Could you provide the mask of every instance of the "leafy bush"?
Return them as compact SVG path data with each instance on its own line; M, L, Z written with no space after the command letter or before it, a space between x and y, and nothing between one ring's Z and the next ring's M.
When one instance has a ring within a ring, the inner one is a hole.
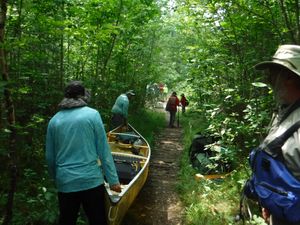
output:
M236 153L239 148L236 141L240 135L237 129L242 125L238 123L237 114L230 117L226 117L225 110L221 111L218 109L214 108L206 114L202 112L189 112L183 121L185 134L184 141L185 146L183 156L181 162L181 166L180 177L181 181L178 185L178 190L186 207L185 220L186 224L190 225L213 224L211 225L228 224L243 224L235 222L235 218L239 211L240 192L246 180L249 176L249 169L246 156L239 158L239 154ZM191 166L189 160L189 148L194 135L200 131L207 133L214 133L220 135L224 144L228 145L230 150L225 157L227 157L235 162L233 170L223 179L207 180L203 179L197 180L195 174L199 172ZM269 117L262 115L254 114L254 109L258 111L258 106L262 107L261 105L253 104L252 110L243 112L241 119L249 120L249 127L246 125L244 132L246 133L251 131L255 132L260 130L258 124L266 121ZM256 215L248 224L253 224L262 225L262 219ZM251 143L251 139L255 137L256 133L246 136L249 144ZM259 215L258 207L253 209ZM261 120L255 120L255 116L263 119ZM207 119L209 113L212 117Z
M162 128L166 126L165 113L162 113L154 112L150 110L141 110L136 113L137 114L131 115L130 115L129 119L129 123L131 123L136 130L141 133L146 140L147 140L150 145L152 145L154 140L155 134L157 134Z

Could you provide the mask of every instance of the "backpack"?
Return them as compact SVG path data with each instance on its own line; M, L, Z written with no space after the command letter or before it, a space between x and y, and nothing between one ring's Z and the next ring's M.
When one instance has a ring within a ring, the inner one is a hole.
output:
M222 153L226 149L222 147L216 151L213 144L220 140L220 137L212 135L197 133L194 137L190 146L189 151L189 159L192 166L196 170L203 175L212 174L218 174L230 171L231 169L231 163L222 157L218 157L217 155Z
M121 184L129 184L134 177L138 174L141 169L141 159L127 156L119 155L113 155L113 157L117 173Z
M244 186L242 194L251 199L259 202L261 206L268 209L271 214L278 218L292 223L300 221L300 181L293 176L285 165L283 159L282 150L281 148L287 139L300 128L300 121L299 121L293 125L285 132L280 136L276 138L267 145L266 148L271 150L272 155L268 153L259 147L255 149L250 153L249 160L252 171L252 174Z
M127 132L118 134L117 133L116 140L121 142L125 144L131 144L135 142L136 140L140 138L140 137L133 132Z
M168 111L175 111L176 109L176 96L171 96L168 100L168 102L167 102L165 110Z

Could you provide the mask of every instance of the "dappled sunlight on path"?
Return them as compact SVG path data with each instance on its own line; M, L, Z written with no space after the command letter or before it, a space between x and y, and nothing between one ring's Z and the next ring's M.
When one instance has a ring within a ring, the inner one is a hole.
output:
M177 194L175 188L177 180L177 175L179 171L179 163L183 147L181 139L183 135L181 128L165 128L156 138L155 146L152 146L152 154L150 162L150 167L148 179L123 221L123 225L182 225L182 219L183 207Z

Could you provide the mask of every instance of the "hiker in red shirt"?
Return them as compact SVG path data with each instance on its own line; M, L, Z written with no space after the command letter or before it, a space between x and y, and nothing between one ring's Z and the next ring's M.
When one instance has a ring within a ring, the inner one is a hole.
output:
M182 113L185 113L185 109L188 104L188 102L184 94L181 94L180 105L181 103L182 109Z
M176 116L177 108L178 105L179 107L179 100L177 96L176 92L173 92L171 96L169 97L166 107L166 111L169 111L170 114L169 127L173 128L175 127L174 124Z

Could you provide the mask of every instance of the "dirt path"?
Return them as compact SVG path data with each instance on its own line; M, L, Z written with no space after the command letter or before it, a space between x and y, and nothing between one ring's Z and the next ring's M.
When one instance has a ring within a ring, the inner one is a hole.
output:
M179 171L179 162L183 148L181 140L183 134L181 128L165 128L163 132L156 138L156 142L154 146L152 146L152 151L149 174L148 178L143 188L135 201L129 210L123 221L123 225L182 225L182 217L183 209L179 198L175 190L175 187L177 179L177 174Z

